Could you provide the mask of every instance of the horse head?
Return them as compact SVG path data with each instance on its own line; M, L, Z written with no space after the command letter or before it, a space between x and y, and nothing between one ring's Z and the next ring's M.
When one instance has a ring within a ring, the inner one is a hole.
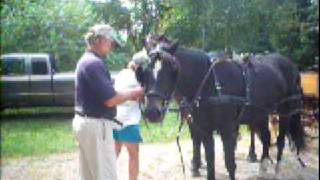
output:
M146 118L151 122L161 122L163 119L170 101L173 95L176 85L178 73L179 65L174 54L177 47L177 43L170 42L167 38L160 36L148 36L145 42L145 46L147 50L148 55L151 60L145 69L139 69L139 76L140 82L145 88L146 99L145 104L146 107L145 112Z
M170 45L171 43L171 41L162 34L163 35L149 34L148 34L145 39L144 42L144 46L147 52L149 53L152 49L156 47L158 43L160 43Z

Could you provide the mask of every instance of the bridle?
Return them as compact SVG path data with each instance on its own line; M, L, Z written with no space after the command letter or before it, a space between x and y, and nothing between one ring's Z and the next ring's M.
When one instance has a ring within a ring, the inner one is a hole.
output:
M163 102L163 105L161 110L160 110L162 114L165 114L168 110L170 104L173 98L172 99L172 95L170 96L167 95L167 96L162 93L154 91L152 91L147 93L146 92L146 97L156 97L160 98ZM174 94L173 92L172 94Z
M155 90L151 90L151 91L146 93L146 97L156 97L160 98L163 102L163 107L162 105L161 113L165 114L167 111L172 100L174 95L177 88L177 85L176 82L171 93L163 93ZM151 59L159 59L159 57L163 56L167 56L167 58L172 59L171 63L175 63L177 66L177 73L179 73L180 65L176 59L176 57L165 51L159 48L154 49L156 50L151 51L148 55ZM147 90L148 88L145 90Z
M164 101L165 102L170 101L172 98L173 97L169 95L165 95L164 93L153 91L149 92L147 92L146 95L148 97L153 97L151 96L158 97Z

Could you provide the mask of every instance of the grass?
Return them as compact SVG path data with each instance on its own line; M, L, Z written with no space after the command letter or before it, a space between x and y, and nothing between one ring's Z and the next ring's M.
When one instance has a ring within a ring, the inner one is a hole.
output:
M175 141L178 133L178 129L180 121L177 117L176 113L168 113L165 118L162 124L154 124L148 123L148 128L145 123L146 122L141 122L142 128L142 130L141 130L144 143L151 143L170 142ZM190 138L189 130L186 124L183 129L183 131L180 137L180 139Z
M1 156L3 159L10 158L19 158L29 156L45 156L49 154L68 152L72 152L77 149L72 130L72 119L73 117L72 108L58 108L40 108L20 109L16 110L8 109L1 113ZM151 124L149 123L147 128L145 123L141 121L142 133L144 143L153 143L170 142L175 140L178 130L179 121L176 118L176 113L168 113L163 124ZM188 138L189 136L188 130L186 127L181 137L182 138Z
M47 120L47 122L42 121L40 122L33 122L33 120L25 120L24 122L4 123L1 130L2 134L1 144L2 148L1 153L2 157L17 157L37 155L46 155L52 153L68 152L74 150L75 146L73 141L73 137L71 131L70 121L62 122L57 122L54 120Z
M16 158L35 155L44 156L53 153L69 152L74 150L76 148L73 137L71 125L72 114L66 114L64 109L55 108L51 109L43 108L35 108L33 109L9 110L4 111L1 115L2 116L1 125L1 154L2 158Z
M55 108L40 108L20 109L16 110L8 109L1 113L1 156L3 159L10 158L19 158L29 156L45 156L49 154L68 152L74 152L77 148L72 131L73 108L65 108L57 107ZM178 127L180 122L177 118L177 113L168 113L165 118L162 124L154 124L148 123L148 127L144 121L141 122L141 130L143 139L143 143L156 143L171 142L175 141L178 133ZM180 139L189 139L190 137L189 131L187 125L185 125ZM240 135L247 135L248 133L246 126L241 126L240 131Z

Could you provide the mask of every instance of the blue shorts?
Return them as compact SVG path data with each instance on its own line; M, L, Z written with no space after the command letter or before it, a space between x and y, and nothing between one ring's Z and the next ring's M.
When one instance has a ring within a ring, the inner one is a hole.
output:
M113 137L117 144L118 143L131 143L135 144L140 143L142 142L142 138L140 132L140 126L138 125L131 125L119 130L113 130Z

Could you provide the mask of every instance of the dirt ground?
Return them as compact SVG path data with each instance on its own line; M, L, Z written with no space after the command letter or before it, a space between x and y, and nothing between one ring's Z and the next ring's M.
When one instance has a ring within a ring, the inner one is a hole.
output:
M259 163L250 163L246 161L246 157L249 145L249 137L245 136L238 142L236 154L236 164L237 162L236 178L243 180L277 179L281 180L285 179L310 180L319 180L319 139L313 140L308 151L301 156L307 166L305 169L301 167L295 157L294 153L290 152L288 146L285 150L281 171L277 176L274 172L275 164L269 164L267 172L262 174L259 171ZM206 172L205 168L200 169L202 176L198 178L192 178L190 174L190 163L192 152L191 140L187 140L182 142L183 157L185 162L186 172L186 178L184 178L178 149L176 143L156 144L142 144L140 148L140 180L173 180L194 179L199 180L206 179ZM52 155L44 158L25 158L18 160L7 160L1 164L1 179L6 180L14 180L18 179L29 180L47 179L58 180L70 180L77 179L78 159L77 160L78 152L73 153L69 153ZM224 165L224 157L220 137L215 137L215 151L216 159L215 163L216 169L216 179L228 179L228 175ZM128 180L128 157L126 151L122 151L118 160L118 168L119 180ZM276 153L275 147L269 151L275 163ZM259 158L261 153L261 143L256 144ZM204 154L203 149L201 154ZM204 157L202 161L204 162Z

